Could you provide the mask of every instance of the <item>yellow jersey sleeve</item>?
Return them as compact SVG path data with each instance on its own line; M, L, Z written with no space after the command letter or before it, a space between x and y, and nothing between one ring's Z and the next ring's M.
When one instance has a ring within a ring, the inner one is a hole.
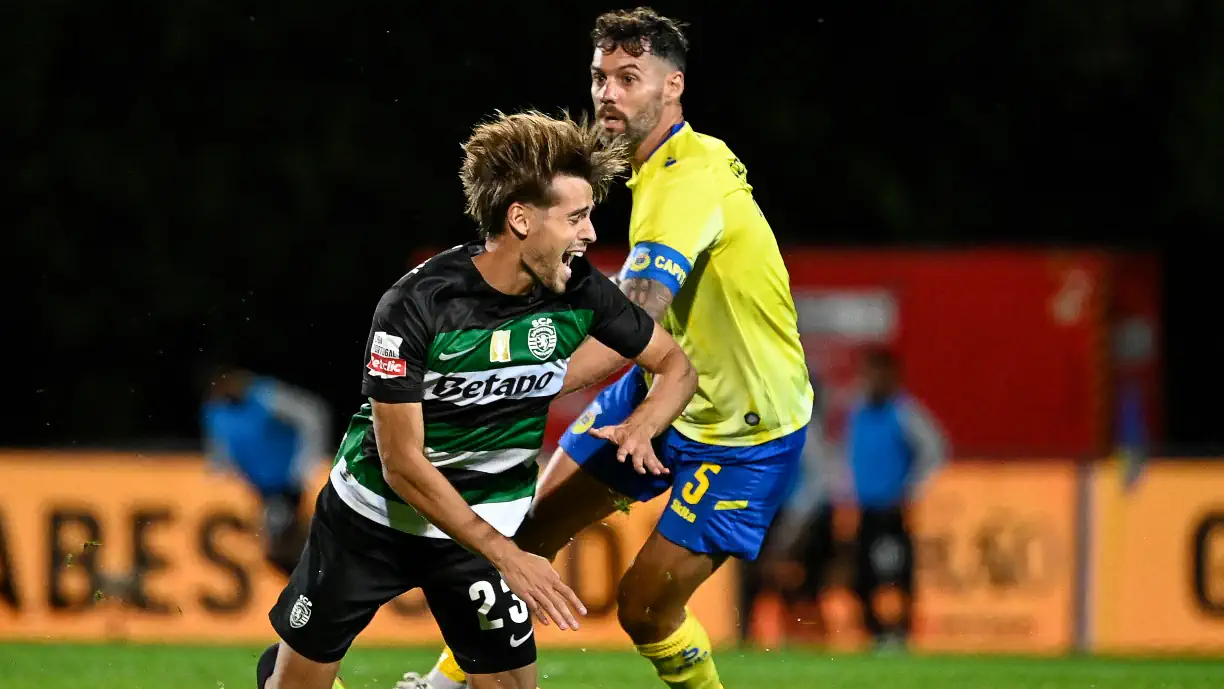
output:
M696 133L687 125L677 128L628 181L634 198L629 230L630 250L621 278L649 278L665 284L675 296L660 322L691 360L698 373L698 389L673 427L687 438L710 445L755 446L797 431L810 421L813 396L786 267L771 226L755 202L744 165L721 140Z
M689 173L670 178L658 192L667 202L650 204L637 224L631 239L633 246L620 275L620 279L635 278L654 279L664 284L676 295L700 255L718 241L724 231L724 217L720 194L707 170L697 169Z

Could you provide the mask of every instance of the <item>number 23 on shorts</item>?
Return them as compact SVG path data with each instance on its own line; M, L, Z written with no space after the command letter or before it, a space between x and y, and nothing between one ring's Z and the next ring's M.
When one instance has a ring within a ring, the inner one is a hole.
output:
M488 615L496 603L496 595L493 585L488 581L480 580L473 583L469 588L469 595L472 601L482 603L477 612L482 630L495 630L504 627L504 620L500 618L489 619ZM509 607L509 614L513 624L521 624L527 620L529 616L526 604L514 594L510 590L503 578L500 582L503 592L511 595L516 604Z

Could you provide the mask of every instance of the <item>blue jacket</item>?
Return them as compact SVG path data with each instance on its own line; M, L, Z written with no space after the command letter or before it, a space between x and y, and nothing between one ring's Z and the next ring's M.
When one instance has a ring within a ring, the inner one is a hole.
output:
M877 406L862 399L852 408L847 420L846 455L858 503L863 508L885 508L898 507L908 499L912 486L926 479L946 458L946 444L941 433L927 412L914 400L903 394L897 394Z
M328 418L326 406L312 395L270 378L259 377L253 380L242 399L236 403L213 399L207 401L202 408L202 426L207 454L214 464L234 469L262 494L302 489L313 464L324 458Z

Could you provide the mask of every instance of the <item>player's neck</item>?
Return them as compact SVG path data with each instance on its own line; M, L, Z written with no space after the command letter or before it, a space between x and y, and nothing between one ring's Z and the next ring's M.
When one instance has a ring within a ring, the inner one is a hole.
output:
M666 108L658 124L636 149L632 166L635 170L641 167L670 135L673 127L683 122L683 112L680 106Z
M529 293L534 288L534 279L523 267L521 254L508 239L499 238L486 240L485 251L471 259L484 280L497 291L504 294L517 296Z

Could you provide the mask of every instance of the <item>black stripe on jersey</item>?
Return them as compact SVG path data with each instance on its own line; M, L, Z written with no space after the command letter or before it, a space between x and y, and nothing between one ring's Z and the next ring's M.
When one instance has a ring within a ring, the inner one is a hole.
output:
M563 312L579 308L591 307L551 292L527 303L517 300L510 302L503 298L475 297L459 296L434 304L434 313L437 333L464 330L493 330L503 327L506 323L538 313Z
M462 406L447 402L427 401L422 404L422 412L426 423L445 423L450 425L471 428L506 424L517 420L547 415L550 404L556 396L547 397L529 397L517 399L504 399L482 405L475 404Z

